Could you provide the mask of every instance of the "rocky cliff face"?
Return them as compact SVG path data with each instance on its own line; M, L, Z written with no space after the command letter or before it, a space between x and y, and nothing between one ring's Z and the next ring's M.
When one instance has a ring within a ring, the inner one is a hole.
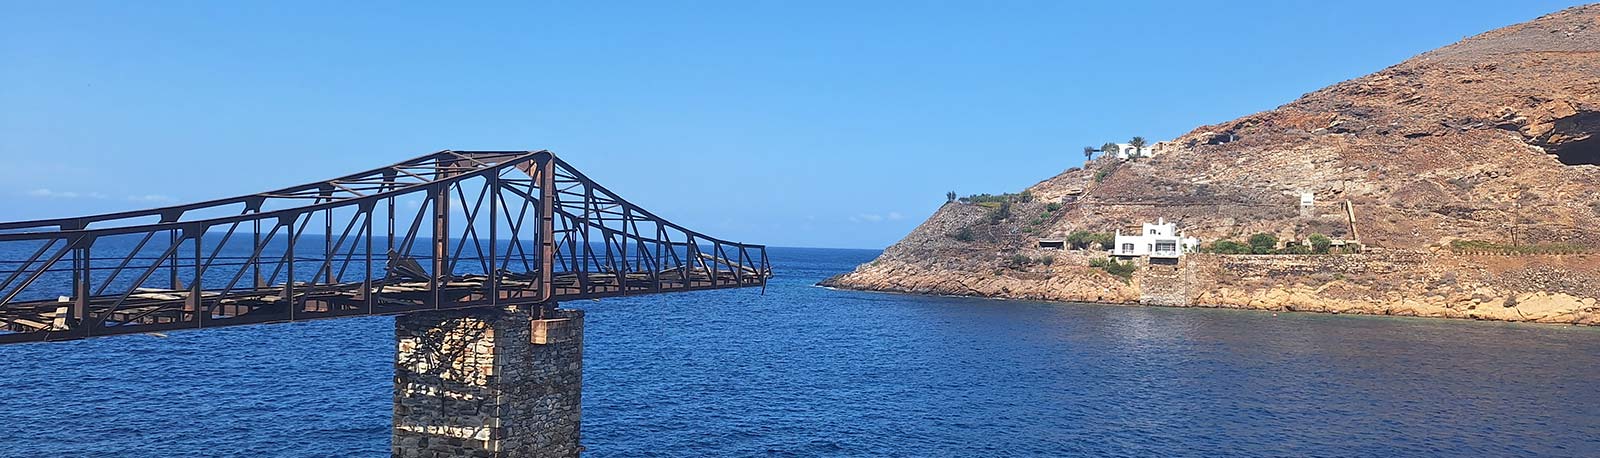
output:
M1059 239L1077 230L1107 232L1164 217L1204 240L1235 239L1263 231L1296 241L1314 233L1359 240L1367 246L1395 252L1436 253L1456 240L1564 244L1600 250L1600 131L1600 5L1588 5L1485 33L1418 56L1373 74L1324 88L1276 109L1209 126L1157 145L1157 156L1126 161L1103 157L1027 188L1033 200L1012 202L1009 214L997 219L994 208L952 202L871 264L827 283L834 286L932 293L1122 302L1142 296L1141 281L1172 282L1171 275L1144 269L1127 284L1085 265L1092 254L1037 251L1039 239ZM1196 304L1221 301L1216 290L1185 291L1186 300L1158 300ZM1551 269L1580 276L1593 274L1595 267L1550 259ZM1061 258L1047 267L1014 262L1017 256ZM1590 289L1567 293L1581 311L1584 297L1600 296ZM1317 204L1301 209L1301 193L1312 193ZM1507 289L1497 295L1533 294ZM1354 211L1351 225L1344 202Z

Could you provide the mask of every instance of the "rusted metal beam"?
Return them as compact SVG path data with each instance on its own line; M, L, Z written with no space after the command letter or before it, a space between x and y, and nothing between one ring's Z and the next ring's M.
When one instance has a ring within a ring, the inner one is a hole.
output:
M771 273L764 247L718 240L671 223L622 199L547 151L445 151L332 180L239 197L146 210L82 217L0 224L0 249L19 257L0 262L0 343L70 339L161 330L405 313L426 309L545 304L557 301L635 294L762 286ZM415 276L405 272L423 272L411 255L425 219L429 220L430 270ZM142 254L157 236L168 240L158 257ZM312 219L320 219L321 237L309 238ZM411 206L418 207L410 224L399 216ZM463 231L453 250L449 243L453 228ZM235 238L248 241L249 249L230 247ZM132 218L155 217L155 223L132 224ZM190 215L215 215L220 208L232 216L194 218ZM379 225L385 226L383 244L377 243ZM253 277L246 287L238 287L245 274ZM410 229L397 234L397 221ZM122 242L97 244L121 236Z

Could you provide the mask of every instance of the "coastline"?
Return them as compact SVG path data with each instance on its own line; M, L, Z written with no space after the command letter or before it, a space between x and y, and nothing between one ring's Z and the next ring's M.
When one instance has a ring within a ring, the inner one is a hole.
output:
M1584 323L1553 323L1549 322L1478 319L1462 317L1441 317L1402 315L1380 315L1356 313L1327 312L1304 310L1278 310L1224 306L1212 304L1197 304L1182 306L1118 302L1072 301L1045 300L963 295L929 294L887 290L860 289L838 286L826 286L820 282L811 286L834 291L841 291L899 296L981 300L1007 302L1017 302L1050 305L1076 305L1106 307L1148 307L1164 309L1196 309L1232 312L1302 314L1313 316L1370 318L1375 319L1410 319L1427 321L1492 324L1504 325L1529 326L1537 328L1585 330L1592 332L1600 332L1600 324Z
M882 258L819 282L818 286L850 290L1054 302L1071 302L1129 306L1141 305L1430 318L1600 326L1600 299L1593 288L1594 267L1600 261L1589 255L1518 257L1493 257L1429 253L1401 252L1380 254L1290 256L1189 254L1177 267L1142 264L1127 282L1073 261L1085 254L1063 256L1069 264L1027 269L993 269Z

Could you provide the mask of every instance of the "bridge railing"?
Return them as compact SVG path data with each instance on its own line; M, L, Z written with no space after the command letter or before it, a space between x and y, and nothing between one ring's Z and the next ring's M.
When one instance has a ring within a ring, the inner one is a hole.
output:
M570 299L763 285L772 272L763 246L717 240L664 220L620 198L548 152L464 152L444 151L384 168L267 193L157 209L84 217L0 224L0 342L71 339L100 335L468 307L547 303Z

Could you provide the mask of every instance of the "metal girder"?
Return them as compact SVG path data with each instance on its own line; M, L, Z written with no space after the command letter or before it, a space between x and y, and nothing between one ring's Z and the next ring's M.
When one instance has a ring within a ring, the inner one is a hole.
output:
M711 289L764 286L772 272L763 246L722 241L669 222L621 198L547 151L444 151L326 181L249 195L159 208L82 217L0 223L0 343L78 339L105 335L488 306L546 304L566 300Z

